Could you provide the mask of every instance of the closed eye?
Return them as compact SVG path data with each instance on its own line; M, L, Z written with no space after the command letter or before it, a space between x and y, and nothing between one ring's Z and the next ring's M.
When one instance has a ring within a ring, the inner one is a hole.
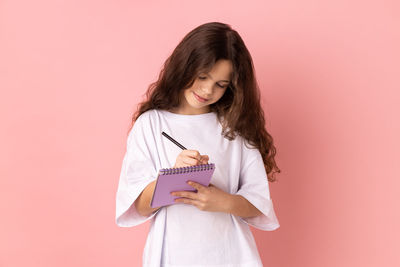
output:
M199 76L198 78L201 80L203 80L207 79L207 77ZM218 86L221 88L225 88L225 86L223 85L221 85L217 83L217 87Z
M217 84L220 88L223 88L226 87L219 84Z

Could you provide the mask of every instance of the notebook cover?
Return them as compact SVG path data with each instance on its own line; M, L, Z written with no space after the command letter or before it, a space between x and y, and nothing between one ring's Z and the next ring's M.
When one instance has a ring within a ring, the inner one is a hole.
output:
M151 207L154 208L168 205L175 204L174 199L179 198L178 196L172 196L169 192L178 191L191 191L195 192L198 191L191 186L187 184L187 181L193 181L201 184L205 186L208 186L215 169L215 163L205 164L179 168L175 168L161 169L158 175L156 185L153 194L151 203Z

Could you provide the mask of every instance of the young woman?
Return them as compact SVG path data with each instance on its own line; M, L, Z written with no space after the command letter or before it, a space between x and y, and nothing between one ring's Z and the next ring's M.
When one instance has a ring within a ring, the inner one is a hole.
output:
M198 26L186 35L166 61L157 81L149 86L146 101L140 103L132 119L132 125L127 140L127 149L123 162L116 199L116 225L123 227L131 227L150 220L150 227L143 254L143 266L263 266L249 225L267 231L275 230L280 226L275 214L267 182L274 182L273 171L280 172L274 160L276 152L272 138L265 128L264 114L260 104L260 94L254 73L252 58L239 34L227 24L212 22ZM158 173L161 168L175 168L208 163L215 163L215 170L208 187L194 182L190 185L198 192L181 191L172 193L177 197L175 204L151 209L150 204ZM183 150L161 135L163 130L188 149Z

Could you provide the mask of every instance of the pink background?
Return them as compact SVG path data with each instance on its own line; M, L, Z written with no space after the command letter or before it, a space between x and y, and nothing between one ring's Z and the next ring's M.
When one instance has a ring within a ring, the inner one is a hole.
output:
M131 114L150 83L155 81L164 61L187 32L204 22L217 21L228 23L240 33L252 55L267 117L267 128L274 138L278 152L276 160L282 171L276 183L270 183L271 195L281 227L274 232L253 231L264 265L277 267L400 266L399 246L400 234L399 198L400 190L399 152L400 76L400 6L397 1L310 1L285 0L279 1L145 1L31 1L1 0L0 5L0 116L1 122L0 149L0 266L139 266L149 223L132 228L118 228L115 223L115 197Z

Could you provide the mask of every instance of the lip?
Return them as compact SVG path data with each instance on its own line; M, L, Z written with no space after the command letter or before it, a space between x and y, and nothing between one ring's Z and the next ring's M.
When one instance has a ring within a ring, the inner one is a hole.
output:
M208 101L208 99L203 98L199 96L195 93L193 91L193 93L197 100L203 103L204 102Z

